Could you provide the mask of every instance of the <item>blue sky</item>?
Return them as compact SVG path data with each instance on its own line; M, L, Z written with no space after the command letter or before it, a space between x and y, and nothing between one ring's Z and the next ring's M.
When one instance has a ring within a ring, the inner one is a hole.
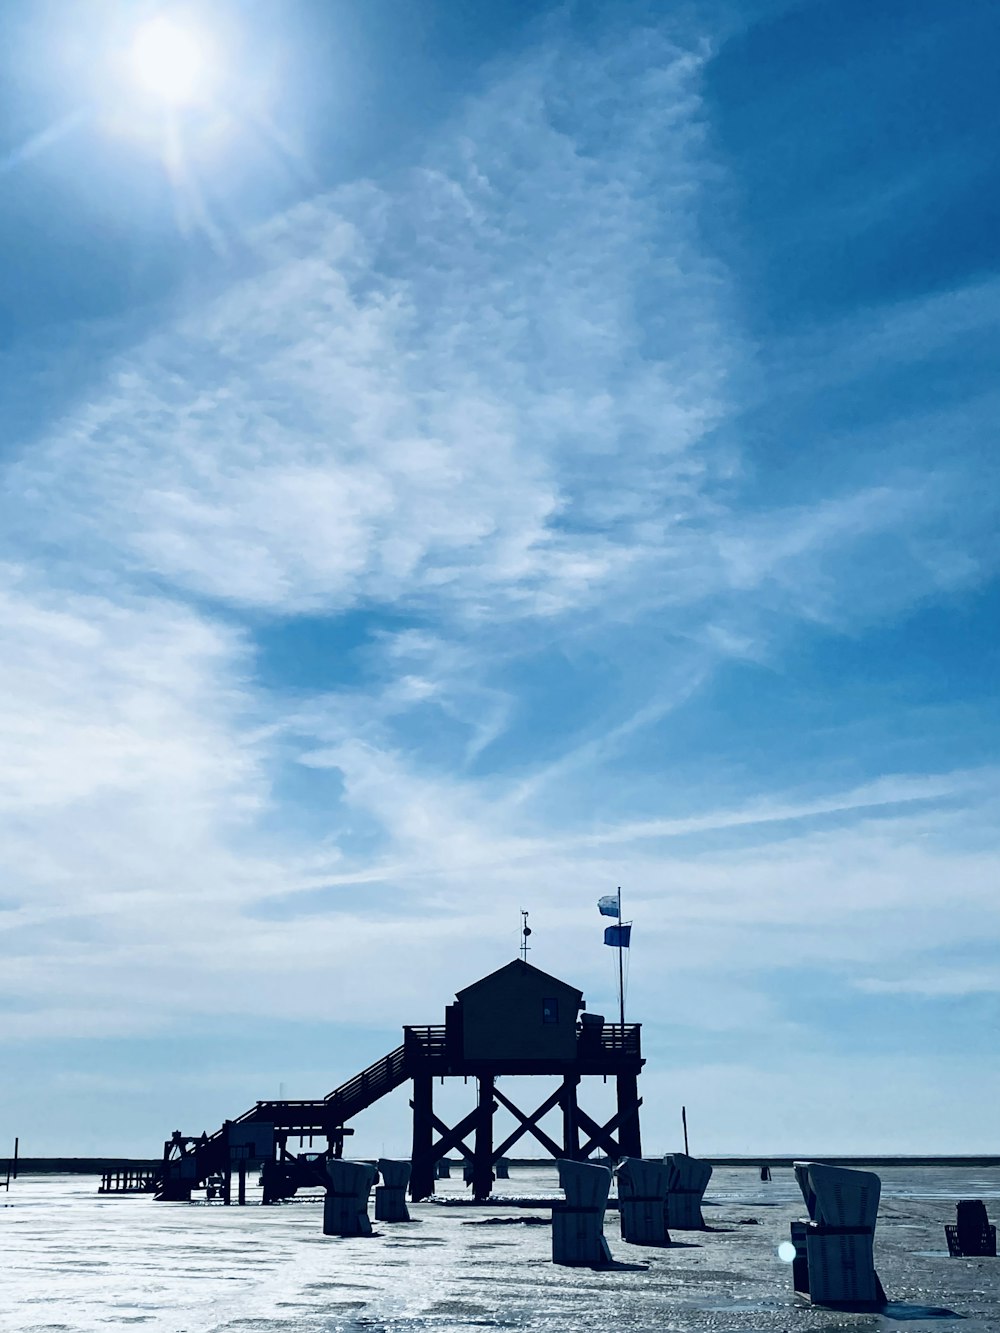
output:
M614 1012L614 971L594 902L620 883L634 920L628 1007L646 1025L645 1147L676 1148L683 1102L703 1151L993 1151L998 1003L997 423L998 219L995 6L796 3L651 5L208 3L171 11L215 43L216 80L164 145L164 109L137 95L119 61L151 5L5 0L0 103L0 402L0 726L1 1136L20 1132L25 1152L149 1152L176 1126L198 1133L266 1095L317 1096L397 1043L400 1024L438 1021L454 991L514 956L521 907L531 909L535 963L584 988L590 1009ZM406 1098L399 1094L358 1123L358 1151L406 1150Z

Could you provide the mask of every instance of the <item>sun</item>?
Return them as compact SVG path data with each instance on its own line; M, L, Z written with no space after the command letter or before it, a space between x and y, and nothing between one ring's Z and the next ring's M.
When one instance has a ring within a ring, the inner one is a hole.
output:
M209 53L204 39L195 31L161 16L150 20L136 31L129 53L129 63L133 79L143 91L170 105L179 106L194 102L205 96L210 72Z

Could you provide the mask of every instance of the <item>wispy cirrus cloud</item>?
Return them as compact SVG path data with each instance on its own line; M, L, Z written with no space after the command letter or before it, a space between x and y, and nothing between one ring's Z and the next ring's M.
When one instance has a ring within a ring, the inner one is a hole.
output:
M702 243L699 219L719 178L699 89L711 46L678 44L661 31L626 29L599 52L568 39L542 48L471 103L420 164L391 182L350 187L291 211L254 239L254 257L224 292L117 360L102 390L35 444L12 479L22 494L21 523L130 579L154 575L194 594L277 613L342 609L361 602L401 603L480 618L555 615L583 606L634 616L668 607L688 632L705 622L745 639L735 602L753 592L762 618L800 615L836 624L859 610L857 567L875 546L886 576L867 598L869 616L920 597L926 588L982 576L983 565L946 539L947 513L969 490L969 477L947 465L930 481L883 449L885 466L845 469L844 479L818 496L810 486L748 513L739 495L746 459L733 426L756 374L791 404L880 366L912 364L984 324L986 304L975 292L904 302L774 349L782 365L748 342L733 278ZM791 420L803 455L823 445L817 421ZM928 448L957 424L954 413L927 424Z
M360 186L297 209L256 239L257 261L226 293L120 362L100 396L32 451L20 480L26 492L45 485L44 530L109 560L224 600L281 611L344 607L359 599L432 598L473 612L552 611L579 602L636 561L634 527L667 491L680 510L702 507L704 483L715 466L702 441L723 404L728 339L722 323L722 276L696 245L699 125L691 115L701 58L655 38L628 40L607 58L537 58L498 84L420 167L389 187ZM587 107L598 93L608 99L625 73L635 80L618 114L644 132L589 144L602 119ZM663 248L655 267L656 299L685 325L682 336L638 318L637 303L649 299L650 258ZM656 188L676 176L678 206L664 219Z

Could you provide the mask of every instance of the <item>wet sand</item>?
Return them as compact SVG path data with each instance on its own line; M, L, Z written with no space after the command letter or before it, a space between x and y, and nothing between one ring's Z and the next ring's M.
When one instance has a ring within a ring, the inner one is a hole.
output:
M432 1202L413 1206L410 1224L379 1224L373 1239L323 1238L319 1202L296 1202L273 1208L157 1204L147 1196L99 1196L93 1176L22 1176L0 1200L0 1329L20 1333L92 1333L112 1327L144 1327L162 1333L363 1333L500 1328L552 1331L766 1333L839 1333L844 1330L957 1328L966 1333L1000 1333L1000 1260L953 1260L947 1256L943 1224L954 1221L957 1198L984 1198L992 1221L1000 1220L1000 1168L885 1168L875 1248L877 1265L891 1304L886 1314L846 1314L812 1307L792 1296L790 1268L776 1254L803 1205L790 1170L775 1170L772 1183L760 1183L752 1170L717 1169L706 1200L704 1233L675 1233L675 1245L663 1251L624 1244L616 1212L608 1212L605 1230L618 1268L610 1271L567 1269L550 1264L550 1239L546 1210L493 1206L481 1210ZM496 1189L512 1196L550 1197L557 1192L554 1168L514 1169ZM465 1197L461 1179L439 1182L442 1200Z

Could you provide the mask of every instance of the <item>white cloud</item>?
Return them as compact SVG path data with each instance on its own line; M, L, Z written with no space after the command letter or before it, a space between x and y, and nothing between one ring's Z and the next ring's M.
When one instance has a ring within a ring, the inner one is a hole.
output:
M729 351L721 316L725 284L697 244L698 78L704 59L643 33L606 55L540 56L499 82L419 167L391 186L354 188L298 208L257 239L258 263L226 292L121 360L93 405L72 414L24 460L16 481L41 504L46 537L79 542L92 557L155 572L184 588L245 605L277 609L341 608L361 599L428 598L478 615L559 612L628 570L642 553L631 527L647 515L658 528L659 496L670 494L680 520L704 504L701 493L714 465L702 437L719 416ZM630 134L608 141L604 121L609 100L624 99ZM679 325L642 323L636 305L653 297ZM655 194L674 182L677 202L665 218ZM569 97L576 131L565 128Z
M814 397L873 366L918 362L929 346L983 328L988 291L893 306L760 353L746 345L735 282L703 244L699 221L718 176L699 85L710 51L646 29L609 35L600 50L561 35L502 75L427 150L425 161L390 182L354 186L295 208L254 238L254 259L230 285L118 360L103 387L37 441L10 475L20 502L7 529L73 548L85 567L162 578L181 590L279 614L383 603L482 622L586 610L599 622L659 615L702 643L758 655L776 617L802 617L838 625L891 612L929 592L981 579L995 557L950 532L946 513L969 489L946 474L917 478L901 464L847 475L825 495L789 496L754 514L738 509L742 447L730 419L754 379L809 409L799 451L825 441ZM948 413L921 426L931 448L957 421Z
M936 968L932 960L925 960L919 974L896 980L876 978L860 981L858 989L875 995L914 995L939 998L972 996L989 994L1000 995L1000 969L983 969L964 966L948 970Z
M6 759L0 778L0 810L11 813L48 806L72 806L96 794L112 793L127 801L144 789L152 798L163 787L186 791L191 809L211 801L214 815L225 805L235 820L258 805L260 782L250 751L231 742L228 727L247 702L237 679L248 658L242 637L168 600L133 601L59 593L39 583L30 572L8 566L0 569L0 722Z
M277 738L244 674L249 666L245 639L169 601L125 604L46 591L15 572L1 604L0 725L8 761L0 803L5 858L3 991L13 1002L0 1027L7 1038L139 1033L207 1014L304 1018L367 989L372 960L378 960L381 986L366 1006L365 1022L390 1025L415 1012L433 1017L451 990L513 953L512 903L529 903L540 925L536 960L593 988L607 986L591 901L619 878L641 923L641 957L670 959L669 976L637 972L637 996L655 1007L665 1003L694 1028L779 1023L773 1003L754 998L754 975L835 958L863 984L898 978L908 959L944 943L957 947L994 927L992 850L965 851L949 830L990 826L994 773L888 778L823 798L763 801L686 820L647 820L588 830L589 816L540 823L530 803L509 799L517 778L427 775L420 761L385 747L385 713L376 702L371 738L362 742L346 708L326 719L327 735L303 756L314 767L335 766L344 782L325 843L289 843L262 830L261 819L276 811L269 788ZM710 840L719 831L774 829L765 841L720 851ZM420 636L394 648L407 661L441 662L440 647ZM860 826L824 828L817 818L863 815ZM939 922L940 883L953 884L947 925ZM740 1003L730 1003L719 978L732 971ZM371 832L359 851L345 835L357 824ZM425 971L406 966L416 954L433 964Z
M268 804L266 737L241 678L249 660L243 636L166 599L116 600L57 592L8 567L0 600L0 740L5 760L0 782L0 841L4 847L0 910L5 942L0 991L22 1003L0 1017L0 1035L144 1031L171 1005L130 1004L130 974L141 979L153 954L174 973L173 984L183 990L186 965L177 943L211 930L258 884L274 884L274 867L258 852L255 823Z
M374 882L410 895L395 910L415 914L408 928L427 957L445 958L457 933L475 959L502 961L489 941L510 939L511 903L529 904L544 924L538 940L552 969L594 980L601 956L592 903L618 881L626 886L630 912L638 918L637 955L645 961L637 981L647 1003L695 1029L719 1025L774 1026L773 1005L758 1013L754 988L783 969L829 971L844 986L924 968L927 951L970 947L1000 930L994 895L996 845L990 834L998 783L995 771L891 777L821 799L776 799L684 820L647 821L589 834L584 820L539 827L530 811L505 800L496 778L479 783L418 774L402 757L347 741L310 757L312 763L335 765L345 778L344 805L377 825L382 858L345 859L325 881L344 895L339 911L334 892L318 907L310 895L285 900L292 919L279 929L294 937L303 918L319 931L356 928L357 919L348 904ZM393 937L391 930L373 921L365 931L374 946ZM719 846L717 833L755 833ZM988 840L979 850L967 845L970 829ZM738 984L740 1004L729 1004L726 987ZM942 886L947 884L948 920L941 914Z

